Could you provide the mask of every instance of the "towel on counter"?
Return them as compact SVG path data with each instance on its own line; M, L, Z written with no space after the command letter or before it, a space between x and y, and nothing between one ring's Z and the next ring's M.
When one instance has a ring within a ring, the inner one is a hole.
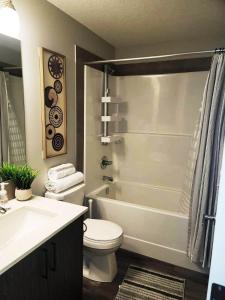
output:
M56 180L70 175L75 173L77 171L72 163L65 163L67 164L62 164L60 165L49 169L48 174L48 179L51 180Z
M77 172L73 174L56 180L48 180L48 181L45 185L46 189L51 192L58 193L68 189L84 181L84 177L83 173L79 172Z

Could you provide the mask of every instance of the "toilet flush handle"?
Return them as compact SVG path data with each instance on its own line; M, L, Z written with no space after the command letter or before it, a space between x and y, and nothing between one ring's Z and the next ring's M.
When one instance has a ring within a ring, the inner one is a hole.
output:
M83 221L83 232L84 234L87 230L87 226Z

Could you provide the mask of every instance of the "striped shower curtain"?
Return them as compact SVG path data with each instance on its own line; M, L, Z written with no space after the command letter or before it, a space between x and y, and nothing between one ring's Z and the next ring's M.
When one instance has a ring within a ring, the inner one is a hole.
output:
M6 80L5 74L2 72L0 72L0 165L2 165L3 161L8 161L9 159L9 143L8 124L8 98Z
M0 72L0 110L1 108L0 117L0 165L3 161L6 162L11 162L17 164L26 164L26 155L25 140L14 108L12 99L9 97L7 81L11 79L3 72Z
M197 154L192 185L190 211L188 255L192 261L198 263L204 268L210 267L214 228L215 219L216 217L217 197L221 162L224 142L225 130L225 55L223 50L214 54L204 93L201 111L201 115L198 129L195 138L195 150Z

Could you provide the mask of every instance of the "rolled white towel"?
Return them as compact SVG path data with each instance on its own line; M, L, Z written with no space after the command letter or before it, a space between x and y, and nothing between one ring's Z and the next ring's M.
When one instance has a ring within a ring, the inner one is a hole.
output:
M45 185L46 189L49 191L56 193L69 189L69 188L78 184L84 181L84 177L83 173L79 172L77 172L73 174L56 180L48 180L48 181Z
M75 173L77 171L72 163L65 163L67 164L62 164L55 167L49 169L48 174L48 179L51 180L56 180L70 175Z

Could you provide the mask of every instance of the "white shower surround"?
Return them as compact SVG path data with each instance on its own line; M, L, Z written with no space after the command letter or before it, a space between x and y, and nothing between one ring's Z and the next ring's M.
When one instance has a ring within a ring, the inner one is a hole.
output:
M95 201L95 216L120 224L124 230L125 236L122 248L180 266L201 271L197 266L191 263L187 256L188 223L190 167L189 162L192 156L191 142L196 123L207 72L201 72L145 76L110 77L110 86L111 94L122 98L125 103L121 105L122 115L127 122L122 122L121 127L123 142L119 144L104 146L100 143L101 128L100 123L100 101L102 94L102 87L103 73L90 67L85 67L85 163L86 195L90 195ZM103 175L113 176L116 183L111 185L110 193L106 195L105 185L102 180ZM104 170L100 169L100 159L104 155L113 160L113 165Z

